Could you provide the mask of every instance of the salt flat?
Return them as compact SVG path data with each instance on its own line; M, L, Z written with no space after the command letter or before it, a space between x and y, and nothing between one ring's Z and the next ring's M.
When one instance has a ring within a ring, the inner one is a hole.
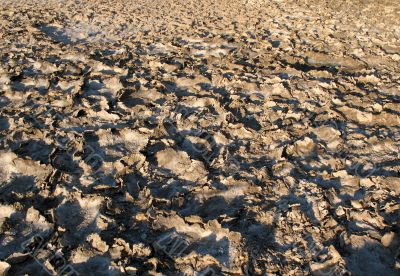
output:
M0 275L347 275L399 275L400 269L400 131L400 3L395 1L239 0L228 1L138 0L91 0L87 1L53 0L0 1Z

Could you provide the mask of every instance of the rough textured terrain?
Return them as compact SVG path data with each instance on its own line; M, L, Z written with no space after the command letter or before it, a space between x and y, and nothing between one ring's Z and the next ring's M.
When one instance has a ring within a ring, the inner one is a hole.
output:
M399 1L369 0L340 1L240 0L203 1L165 0L13 1L0 0L0 274L17 275L127 275L400 275L400 5Z

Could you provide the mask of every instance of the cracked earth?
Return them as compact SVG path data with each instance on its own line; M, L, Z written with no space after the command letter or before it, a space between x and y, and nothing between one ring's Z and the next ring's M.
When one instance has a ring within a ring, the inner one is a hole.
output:
M0 0L0 275L400 275L400 3L396 1L239 0L203 1L163 0L150 1L108 0L38 0L16 1Z

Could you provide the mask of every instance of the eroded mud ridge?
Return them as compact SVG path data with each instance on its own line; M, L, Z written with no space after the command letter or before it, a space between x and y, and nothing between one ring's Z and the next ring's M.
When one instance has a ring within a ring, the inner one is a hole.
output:
M272 0L197 1L169 0L11 1L1 0L0 5L0 272L10 275L246 275L399 275L400 185L400 3L396 1L298 1Z

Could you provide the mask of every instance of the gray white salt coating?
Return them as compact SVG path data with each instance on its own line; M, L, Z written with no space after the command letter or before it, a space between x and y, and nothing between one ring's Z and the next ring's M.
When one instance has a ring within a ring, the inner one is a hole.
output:
M55 252L79 274L136 275L324 275L348 271L353 275L398 275L400 267L399 253L400 208L399 145L400 107L400 40L399 3L391 1L244 0L200 1L165 0L161 1L100 1L40 0L18 1L0 0L0 275L45 274L45 269L56 276L64 268L51 260Z
M168 173L169 172L174 174L178 177L184 180L201 183L207 177L207 173L204 167L203 163L196 160L191 160L187 153L183 151L176 151L170 148L157 152L156 157L158 166L159 166Z

